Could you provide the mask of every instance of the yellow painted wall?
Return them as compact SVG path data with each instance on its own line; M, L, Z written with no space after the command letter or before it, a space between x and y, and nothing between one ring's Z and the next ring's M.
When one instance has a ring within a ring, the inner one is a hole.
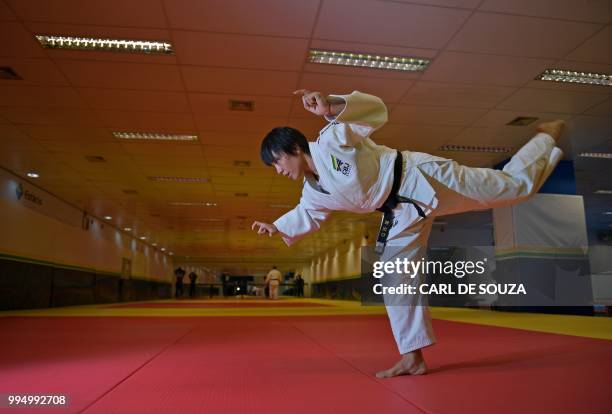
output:
M172 260L157 249L140 242L96 218L86 231L82 226L83 212L42 190L30 185L4 170L0 170L0 254L66 266L73 266L101 272L121 273L122 257L132 260L132 278L162 281L172 281ZM17 194L20 183L22 193L27 192L40 200L40 204L32 201L23 196L19 198Z

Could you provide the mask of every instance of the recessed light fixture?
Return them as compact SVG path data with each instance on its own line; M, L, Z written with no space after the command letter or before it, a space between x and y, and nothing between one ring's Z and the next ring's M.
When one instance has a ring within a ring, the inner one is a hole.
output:
M612 194L612 190L598 190L594 192L597 194Z
M163 251L166 251L166 248L163 247L159 250Z
M539 119L536 117L517 117L505 125L514 126L524 126L529 125Z
M144 236L141 236L140 239L141 240L145 240L148 239Z
M26 177L33 178L39 178L39 174L37 172L31 171L26 174L28 176Z
M239 167L250 167L251 164L250 161L246 160L235 160L233 163L234 166Z
M132 230L132 228L128 227L124 227L124 228L123 230L127 232L131 232Z
M103 156L95 155L88 155L84 158L90 162L95 163L102 163L106 162L106 160Z
M438 149L441 151L449 151L472 152L497 153L509 153L512 149L511 147L495 146L480 146L464 145L446 144L448 145L443 145Z
M118 139L135 140L141 140L174 141L194 141L198 140L198 136L189 134L168 134L164 133L144 132L132 132L116 131L111 133Z
M403 71L412 71L417 72L424 71L430 63L429 59L414 57L390 56L368 53L349 52L311 49L307 60L312 63L339 65Z
M183 177L161 176L151 176L147 178L152 181L161 182L207 182L211 181L207 178L201 177Z
M612 86L612 75L594 73L560 69L547 69L535 79L537 80L552 81L558 82L573 83L606 86Z
M229 100L229 110L234 111L253 111L254 109L254 101Z
M103 219L107 220L111 220L112 218L112 216L107 216L109 215L103 217L105 218Z
M589 152L585 152L579 154L580 157L593 158L597 158L612 159L612 153L597 153Z
M11 67L5 67L7 66L3 67L0 67L0 79L7 80L23 80L23 78L16 73Z
M131 53L160 54L173 54L173 47L171 43L163 41L119 39L84 37L49 35L42 35L36 35L37 40L44 48L76 50L101 51L126 52Z

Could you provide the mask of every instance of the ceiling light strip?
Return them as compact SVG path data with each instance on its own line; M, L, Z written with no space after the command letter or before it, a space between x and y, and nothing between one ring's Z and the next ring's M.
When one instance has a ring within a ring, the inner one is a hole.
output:
M512 148L511 147L493 146L478 146L464 145L446 144L448 145L443 145L438 149L441 151L448 151L471 152L494 153L507 153L511 152Z
M599 153L585 152L579 154L580 157L593 158L597 158L612 159L612 153Z
M201 177L183 177L161 176L151 176L147 178L152 181L161 182L207 182L211 181L207 178Z
M119 139L134 140L148 140L171 141L194 141L198 140L198 135L182 134L171 134L148 132L132 132L116 131L112 132L113 136Z
M558 82L573 83L606 86L612 86L612 75L594 73L559 69L547 69L535 79L537 80L552 81Z
M37 40L44 48L57 49L103 51L152 54L173 54L173 47L171 43L163 41L141 40L121 39L99 38L50 35L36 35Z
M322 50L312 49L309 51L308 62L313 63L372 68L391 70L404 71L420 72L425 70L429 64L431 60L415 57L387 56L383 55L363 53Z

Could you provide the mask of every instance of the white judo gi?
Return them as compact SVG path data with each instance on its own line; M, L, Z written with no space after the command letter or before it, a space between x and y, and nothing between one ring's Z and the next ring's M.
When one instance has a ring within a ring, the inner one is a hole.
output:
M389 233L387 245L381 260L405 259L416 261L424 257L434 216L451 214L478 209L497 207L518 202L537 192L563 155L561 150L555 147L555 140L547 134L539 133L517 152L501 171L484 168L473 168L462 166L451 160L419 152L404 151L402 180L398 194L416 201L427 217L421 218L412 204L400 202L394 210L394 224ZM371 213L384 203L391 191L396 150L376 144L368 137L387 121L387 110L383 102L377 97L356 91L348 95L329 95L329 102L345 101L346 106L336 118L327 118L330 123L321 130L317 142L309 142L309 149L319 177L318 181L311 177L305 178L301 199L298 206L273 222L289 246L306 235L319 229L322 222L327 219L332 211L348 211L358 213ZM427 306L417 306L421 299L416 295L406 295L391 302L385 298L388 316L399 351L402 354L433 344L435 339ZM414 282L420 275L411 280L407 275L389 277L397 284Z

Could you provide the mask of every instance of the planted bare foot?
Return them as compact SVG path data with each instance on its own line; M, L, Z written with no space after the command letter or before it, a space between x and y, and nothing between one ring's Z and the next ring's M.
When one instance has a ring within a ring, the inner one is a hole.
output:
M566 123L562 120L556 120L554 121L537 124L536 130L550 135L556 141L559 139L564 128Z
M400 361L398 362L391 368L377 373L376 378L388 378L403 375L422 375L427 373L427 369L421 350L417 350L403 355Z

